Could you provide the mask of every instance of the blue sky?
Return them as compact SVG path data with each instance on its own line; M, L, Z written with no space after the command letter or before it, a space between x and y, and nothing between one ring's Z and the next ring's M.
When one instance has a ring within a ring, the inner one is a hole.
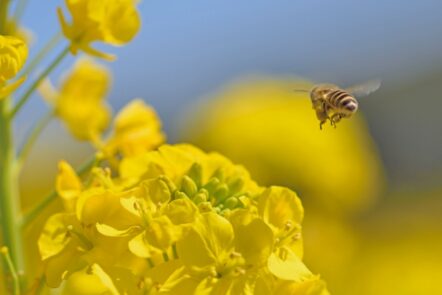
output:
M106 51L115 52L119 57L117 61L109 65L114 71L114 84L110 99L116 110L132 97L143 97L158 109L169 132L173 130L177 117L193 100L214 92L225 84L241 77L256 74L281 76L296 75L316 80L349 84L378 76L385 81L410 77L442 66L442 32L442 1L409 1L389 0L385 1L317 0L280 0L276 1L254 0L233 1L181 0L170 1L156 0L141 2L140 9L143 19L143 28L135 40L127 46L117 49L105 47ZM59 29L54 7L62 5L62 1L44 1L30 0L24 18L24 24L36 34L36 49L41 46ZM26 117L40 111L44 105L36 99L31 109L24 113ZM53 75L53 80L57 80L73 59L69 59Z

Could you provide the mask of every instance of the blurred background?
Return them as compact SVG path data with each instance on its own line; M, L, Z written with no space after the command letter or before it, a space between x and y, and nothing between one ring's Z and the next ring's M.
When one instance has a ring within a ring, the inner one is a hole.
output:
M262 185L276 184L289 186L298 192L305 206L305 259L308 266L327 281L332 294L442 294L441 278L442 248L442 99L439 91L442 86L442 2L436 0L410 1L389 0L360 2L347 0L322 1L318 0L242 1L229 0L214 2L200 0L174 1L144 1L140 5L143 21L142 30L133 42L121 49L107 48L103 50L118 54L118 60L108 65L113 70L114 82L109 98L115 112L132 98L141 97L154 106L162 119L169 143L185 141L194 143L206 150L222 152L247 168ZM63 158L78 166L93 152L91 146L73 141L59 122L54 122L44 134L33 153L23 176L24 207L28 207L51 188L59 159ZM336 130L327 125L321 133L308 96L291 91L298 86L308 87L317 82L335 83L344 87L363 82L378 77L383 83L379 91L360 101L359 116L340 122ZM23 18L24 24L33 34L32 56L59 30L55 10L63 1L30 1ZM19 141L45 110L45 104L37 94L27 109L21 113L17 132ZM52 80L57 83L73 62L71 57L53 73ZM40 222L28 233L30 239L37 238Z

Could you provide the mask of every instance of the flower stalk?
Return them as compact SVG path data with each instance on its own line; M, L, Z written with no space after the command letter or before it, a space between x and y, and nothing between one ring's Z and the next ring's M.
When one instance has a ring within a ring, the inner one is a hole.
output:
M37 78L18 101L17 103L12 110L10 116L12 118L15 116L22 107L29 99L33 93L44 79L55 69L68 54L70 52L70 48L68 45L64 50L59 53L59 54L54 60Z
M50 111L44 115L35 125L34 127L26 137L26 141L25 142L21 148L17 156L17 166L19 170L20 170L27 158L32 148L44 129L45 129L52 119L54 115L52 111Z
M1 227L3 238L3 243L8 247L12 264L15 265L16 269L19 274L24 272L24 256L21 233L17 229L19 224L20 208L20 204L18 180L18 176L16 166L13 139L12 121L8 115L10 99L4 99L0 101L0 191L0 203ZM5 269L7 274L11 275L9 267Z
M13 289L12 294L16 295L20 295L20 286L19 277L16 270L11 258L9 254L9 249L4 246L0 249L0 253L3 255L4 261L8 269L12 279L12 285Z
M46 44L35 56L26 66L21 73L21 77L27 76L36 69L36 68L42 61L59 43L63 38L63 35L59 32L57 32Z

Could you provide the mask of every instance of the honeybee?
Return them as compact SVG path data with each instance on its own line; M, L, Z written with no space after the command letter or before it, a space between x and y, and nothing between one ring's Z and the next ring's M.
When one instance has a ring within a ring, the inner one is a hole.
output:
M320 84L316 85L309 91L302 90L300 91L310 92L310 96L313 108L320 123L320 128L322 131L322 125L326 123L327 120L330 120L331 125L336 128L336 124L343 118L349 118L358 110L358 102L354 96L363 97L375 91L380 87L381 83L379 80L373 80L365 83L353 86L342 90L339 86L332 84Z

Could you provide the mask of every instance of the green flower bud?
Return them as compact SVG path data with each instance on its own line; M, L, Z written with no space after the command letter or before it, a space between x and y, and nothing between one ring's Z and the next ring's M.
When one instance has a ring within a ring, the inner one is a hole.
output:
M227 185L226 184L222 184L218 186L218 187L214 193L214 195L216 199L217 203L219 203L223 201L229 194L229 189Z
M179 191L175 191L173 195L174 197L174 199L179 199L188 198L188 196L183 192Z
M170 192L172 193L176 191L177 189L176 185L173 182L170 178L165 175L162 175L158 177L158 178L166 183L169 188Z
M225 171L224 169L220 167L221 168L219 168L213 173L212 178L217 178L222 182L224 181L225 177Z
M191 197L196 193L198 189L196 184L195 183L189 176L185 175L182 180L181 186L181 190L185 193L187 194L187 196Z
M231 194L234 194L241 191L241 190L244 186L245 182L244 182L243 178L239 177L238 178L234 178L229 181L228 184Z
M197 163L194 163L189 170L187 174L195 183L198 187L201 186L202 180L202 168L201 164Z
M204 186L205 189L210 192L213 193L219 185L220 184L220 180L217 178L213 177L209 179L209 180Z
M203 202L206 202L208 197L207 196L206 194L202 193L198 193L194 196L193 201L194 203L198 205L199 204Z
M228 208L232 209L236 208L239 204L240 203L238 199L239 198L233 197L229 197L224 203L225 207Z

